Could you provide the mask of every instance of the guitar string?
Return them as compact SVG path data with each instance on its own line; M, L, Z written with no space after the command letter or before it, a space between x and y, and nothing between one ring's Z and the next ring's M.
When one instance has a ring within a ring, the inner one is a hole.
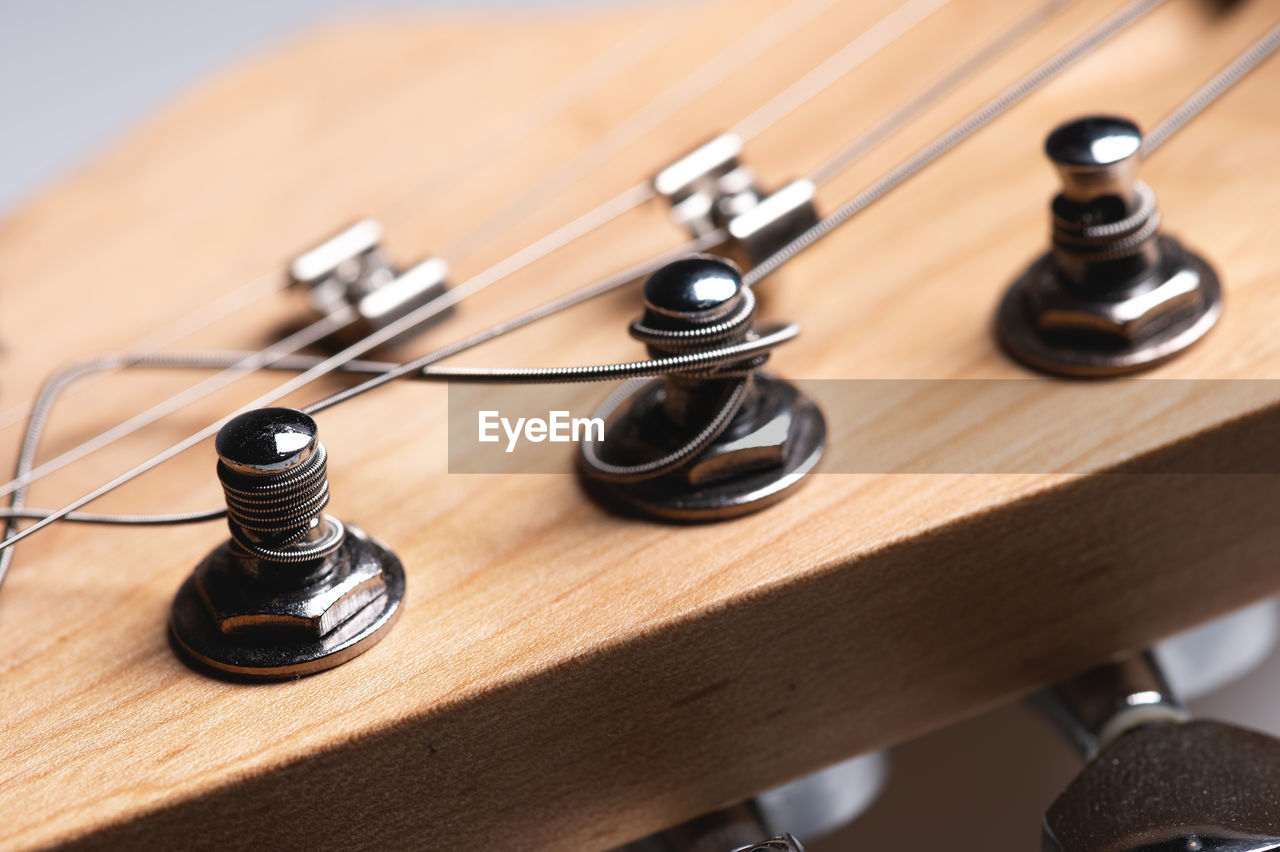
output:
M866 139L883 139L893 130L902 126L922 110L929 100L939 98L1004 50L1010 47L1073 0L1049 0L1020 19L959 64L946 72L923 93L883 119L835 155L844 165L853 161L848 152L852 149L869 150ZM0 488L1 496L56 470L115 439L130 434L158 417L144 418L145 413L35 468L31 467L39 440L40 423L29 429L13 480ZM500 336L537 318L549 315L545 305L515 319L516 325L502 323L468 339L466 348L447 347L451 355ZM174 366L185 367L239 369L246 367L212 353L202 360L189 354L172 362ZM68 381L95 370L113 368L117 360L113 355L68 368ZM829 60L817 70L827 76L821 86L805 85L806 98L811 98L832 82L829 76L833 63ZM260 369L269 369L282 357L283 353L271 359L247 355L242 358ZM187 404L188 399L174 397L163 409L166 413ZM853 54L847 47L833 58L849 58ZM596 294L613 290L588 287L584 292ZM766 114L758 111L745 123L758 124L758 116ZM566 309L557 299L553 312ZM891 23L895 13L881 21L881 25ZM693 251L687 244L675 251ZM774 108L773 121L782 120ZM147 364L154 366L159 362L151 358ZM10 508L21 509L18 500ZM56 391L48 397L50 407ZM837 170L826 168L829 175ZM571 304L581 303L576 297Z
M478 161L492 155L507 142L519 138L542 125L561 110L599 86L602 80L611 79L646 55L654 40L668 25L661 16L649 25L633 31L582 66L542 97L533 102L513 120L478 146L469 147L466 158L442 164L424 179L391 202L385 217L395 222L399 217L395 215L408 201L436 188L448 179L464 172ZM283 289L284 266L277 265L240 287L173 321L128 347L128 352L142 356L158 351L265 297ZM28 400L0 413L0 431L18 422L31 413L34 400ZM92 380L75 385L77 390L85 389L93 383L130 366L130 360L120 360L113 368L96 373Z
M663 17L624 37L532 105L485 145L469 148L470 155L460 166L456 162L443 166L410 190L402 193L389 206L389 212L383 216L395 220L394 212L401 210L407 202L466 169L468 163L502 146L503 141L522 137L526 132L543 124L558 111L579 100L600 83L627 68L644 54L636 50L640 45L651 46L655 34L671 28ZM284 267L279 265L254 279L247 285L161 330L131 347L131 352L146 353L155 352L261 298L282 289ZM0 431L32 413L33 399L0 413ZM92 377L95 382L130 365L127 360ZM60 374L50 377L49 384L59 384ZM87 388L91 383L76 384L77 389ZM50 400L50 406L56 402L56 397ZM244 298L229 298L243 294Z
M641 116L656 126L668 117L663 110L677 110L715 86L835 4L836 0L790 0L780 11L769 17L641 110ZM650 197L647 184L637 189L628 190L607 201L577 219L468 281L473 285L480 279L485 285L455 288L471 295L534 262L642 204ZM56 465L46 465L43 474L121 438L166 414L256 371L252 368L293 351L277 345L269 357L252 359L253 363L229 368L199 384L200 390L180 393L178 401L162 401L147 412L129 419L128 426L112 430L107 438L90 439L88 451L73 449ZM588 162L590 168L612 155L611 145L620 149L633 141L627 134L642 134L648 128L634 115L570 160L570 164ZM519 201L476 229L487 234L504 225L513 210L521 204L536 204L549 193L560 191L555 182L568 172L563 168L538 184ZM48 412L33 410L21 445L20 462L33 460L36 442ZM25 484L5 486L13 496L9 503L12 510L22 510L25 496ZM11 548L0 551L0 584L7 575L13 557ZM4 537L13 537L16 529L16 518L5 522ZM57 392L46 398L50 409L57 398ZM466 245L455 247L454 255L463 252ZM488 274L499 268L505 269L502 275ZM924 0L907 0L906 5Z
M1142 145L1142 154L1144 158L1149 156L1175 134L1265 60L1280 47L1280 23L1277 23L1208 83L1181 104L1145 136Z
M157 351L214 323L279 289L277 282L279 270L274 270L255 277L245 284L202 306L140 339L129 348L132 352L145 353ZM31 413L34 400L27 400L0 413L0 431L18 422ZM107 373L95 377L94 381L106 378ZM123 369L128 363L122 363L118 369ZM88 382L79 387L88 387Z
M383 220L399 221L398 213L412 200L445 183L496 152L507 142L520 139L545 123L558 112L600 87L601 81L611 79L651 52L654 36L669 29L666 19L660 17L646 26L629 34L595 57L535 102L481 145L469 147L467 158L441 165L410 189L398 195L383 213ZM128 347L129 352L148 354L159 350L262 298L286 288L284 266L279 264L255 278L246 285L179 319ZM20 421L31 413L34 400L29 400L0 413L0 431ZM129 366L130 361L121 361L112 368L94 375L92 381L79 383L74 389L80 390ZM59 374L54 374L48 383L58 382Z
M369 391L413 371L451 381L488 381L496 378L507 382L588 381L643 376L707 367L761 353L794 336L796 326L780 326L767 331L759 339L717 350L643 361L580 367L525 368L512 370L423 368L423 362L430 362L432 355L412 361L303 409L316 412ZM897 176L895 186L920 170L944 151L950 149L1099 45L1125 29L1165 0L1134 0L1027 75L922 151L922 155L937 151L923 163L919 154L889 174L889 179ZM7 548L182 452L212 434L238 412L233 413L85 495L48 514L29 527L0 543L0 548ZM238 410L243 411L269 404L335 369L394 336L417 319L411 315L325 360ZM796 246L810 245L817 239L810 236L825 223L841 224L851 218L847 204L769 259L783 255L783 263L800 253ZM862 209L890 190L884 187L857 209ZM748 274L749 287L763 276ZM771 268L776 270L782 263L774 262ZM830 232L832 225L818 235ZM144 521L157 516L144 516Z
M1088 53L1129 27L1166 0L1132 0L1126 5L1010 86L921 150L745 274L743 284L749 288L840 225L995 119ZM426 373L445 381L518 383L569 382L630 378L646 375L660 363L659 372L681 370L671 364L704 366L717 354L713 351L638 362L580 367L492 368L456 368L432 366ZM317 413L410 373L420 371L434 363L430 355L406 363L386 374L369 379L302 409L309 413ZM737 355L719 361L733 361Z
M743 283L754 284L833 231L861 211L910 178L1031 94L1067 67L1143 17L1166 0L1133 0L1117 12L981 107L833 212L747 273Z
M909 0L836 57L844 62L846 74L866 59L897 39L901 34L950 0ZM778 120L822 91L836 79L829 76L836 63L828 62L814 70L819 74L828 74L828 79L820 85L803 89L793 85L786 91L796 93L791 97L774 101L774 121ZM625 193L577 220L579 224L587 223L588 227L582 229L584 233L599 227L621 214L598 216L594 215L606 211L616 201L620 207L637 206L647 199L638 197L642 193L647 196L648 185L644 184L639 193L631 192ZM527 258L523 264L515 264L509 274L577 238L576 234L556 232L544 240L545 245L527 247ZM24 451L19 460L20 465L27 468L33 463L43 418L38 421L33 417L23 444ZM5 536L11 538L15 535L17 518L23 507L25 488L25 484L16 489L9 508L15 514L5 524ZM906 16L903 9L914 12L918 5L924 12L919 14L895 32L877 40L881 30L889 30L892 25L897 25L895 18L899 15ZM212 388L254 371L246 365L246 369L227 370L224 374L226 381L220 382L216 380L203 383L205 388ZM7 547L0 550L0 584L4 580L13 557L13 548ZM127 434L132 429L141 427L144 418L132 418L129 425L114 431L105 443ZM189 397L198 397L198 392L179 395L184 398L177 403L157 406L153 413L181 407ZM281 357L288 352L277 349L270 358L256 358L255 365L269 364L273 358ZM859 53L857 49L866 41L868 48ZM56 393L49 398L50 408L56 397ZM537 247L543 249L543 255L536 252ZM803 84L810 75L797 82ZM474 286L469 293L479 292ZM763 130L764 126L758 126L757 131ZM27 475L19 471L19 477Z
M0 497L9 494L155 422L173 412L213 393L238 379L270 366L274 360L296 351L325 334L288 345L283 341L239 363L224 366L223 372L177 394L47 461L36 468L28 469L0 487ZM803 78L770 103L769 121L777 122L835 82L832 75L837 71L847 74L872 55L885 47L916 23L951 0L913 0L899 7ZM531 252L503 276L510 275L637 206L652 196L647 182L598 207L539 241L540 250ZM78 364L53 376L45 386L57 389L51 394L41 394L44 401L35 429L30 422L23 444L38 443L40 432L61 389L68 385L66 373L74 373L73 379L86 374ZM766 129L758 112L750 117L757 133ZM116 357L105 356L102 363L118 364Z

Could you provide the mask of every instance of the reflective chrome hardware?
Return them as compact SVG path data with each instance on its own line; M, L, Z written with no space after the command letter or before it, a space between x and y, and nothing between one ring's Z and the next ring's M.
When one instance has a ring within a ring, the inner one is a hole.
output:
M1152 189L1136 179L1143 141L1138 126L1124 119L1096 115L1059 126L1047 139L1046 151L1062 179L1062 192L1052 201L1052 249L1032 264L1006 293L998 309L996 324L1000 342L1013 357L1040 371L1076 377L1102 377L1136 372L1168 360L1201 338L1218 321L1223 298L1218 277L1206 261L1160 231L1160 217Z
M1280 846L1280 741L1251 731L1211 721L1187 721L1185 712L1170 692L1152 654L1146 653L1090 671L1053 689L1044 702L1091 761L1048 810L1043 823L1043 849L1061 852L1118 852L1150 850L1261 852Z
M749 802L702 816L680 825L622 847L618 852L804 852L804 848L794 836L786 833L772 837L761 816Z
M748 847L743 847L736 852L804 852L804 848L794 836L787 833L778 836Z
M380 330L442 295L447 288L448 264L438 257L429 258L406 270L395 269L381 247L382 229L378 222L367 219L360 221L295 259L289 270L290 285L303 289L312 308L322 316L330 316L349 309L354 313L354 320L337 334L343 340L354 341ZM391 345L402 342L449 313L445 310L393 339Z
M771 194L765 194L757 187L753 171L740 162L743 141L735 134L723 134L698 147L662 170L653 178L653 188L670 203L672 220L698 238L719 228L727 229L730 239L727 253L744 266L754 266L818 222L818 215L814 203L815 187L809 180L797 180Z
M1045 710L1089 761L1120 736L1133 728L1158 722L1182 722L1189 716L1174 696L1152 654L1146 652L1089 671L1049 689L1041 699Z
M724 519L759 510L789 494L817 464L825 447L826 429L822 412L791 383L757 372L768 354L749 354L742 360L625 385L597 413L607 424L603 441L580 444L580 469L588 490L604 502L638 514L666 520L699 521ZM755 298L733 265L712 256L695 256L671 263L654 273L644 285L645 313L629 327L631 335L647 345L651 357L660 358L715 350L754 339Z
M788 829L811 840L822 838L850 824L873 803L883 788L888 770L887 756L880 751L844 761L761 794L746 802L708 814L623 847L624 852L729 852L803 852L804 847Z
M326 451L312 417L290 408L267 408L248 412L229 421L216 436L217 470L226 498L231 537L207 556L181 586L172 606L170 628L176 647L200 667L246 679L285 679L314 673L339 665L368 649L386 633L397 615L406 584L401 563L383 544L323 513L329 498Z

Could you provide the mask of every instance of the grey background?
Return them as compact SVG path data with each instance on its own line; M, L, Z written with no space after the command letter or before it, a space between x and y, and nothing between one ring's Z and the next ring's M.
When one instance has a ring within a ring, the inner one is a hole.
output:
M223 0L198 2L165 0L0 0L0 183L0 216L52 177L76 163L202 75L210 73L247 52L317 21L348 14L370 14L381 10L462 11L528 10L548 6L622 5L626 0L423 0Z
M456 10L522 8L548 5L545 0L454 0L401 0L373 3L360 0L236 0L176 3L171 0L0 0L0 216L56 175L73 166L197 78L252 50L328 16L381 9ZM1012 704L897 749L888 791L865 817L836 838L810 845L811 852L881 848L907 849L946 848L999 852L1037 848L1039 815L1075 771L1076 761L1043 724L1021 706ZM1280 733L1280 655L1273 654L1260 670L1194 706L1198 712ZM596 3L621 4L627 0L591 0Z

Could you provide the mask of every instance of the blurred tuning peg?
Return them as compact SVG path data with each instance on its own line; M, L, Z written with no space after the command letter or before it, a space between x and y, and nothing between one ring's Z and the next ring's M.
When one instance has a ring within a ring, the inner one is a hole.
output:
M787 833L778 836L748 847L744 847L735 852L804 852L804 847L794 836Z
M1191 719L1170 689L1153 653L1145 652L1092 670L1053 687L1037 700L1090 761L1048 810L1043 823L1042 843L1046 852L1210 852L1216 850L1255 852L1280 848L1280 740L1224 723Z
M804 852L804 847L795 835L816 839L844 827L863 813L878 796L887 778L887 756L881 751L844 761L785 785L770 790L744 803L705 815L623 847L619 852Z

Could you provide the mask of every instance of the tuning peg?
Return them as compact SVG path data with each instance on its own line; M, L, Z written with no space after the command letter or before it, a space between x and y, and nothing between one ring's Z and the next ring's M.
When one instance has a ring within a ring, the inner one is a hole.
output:
M758 264L818 222L814 184L807 180L796 180L771 193L764 192L757 185L754 172L740 161L744 141L736 134L726 133L705 142L659 171L652 180L653 190L670 204L672 221L685 228L696 238L723 227L729 237L725 252L739 264L749 267Z
M804 848L796 838L788 832L753 845L742 847L734 852L805 852Z
M1052 203L1052 249L1032 264L1007 291L997 311L996 328L1001 344L1013 357L1040 371L1078 377L1113 376L1149 368L1178 354L1200 338L1216 323L1221 311L1221 287L1216 273L1205 260L1159 230L1160 218L1153 191L1136 177L1142 154L1142 136L1137 126L1123 117L1092 116L1066 123L1050 133L1044 149L1059 174L1063 187Z
M1043 824L1043 849L1064 852L1145 852L1150 850L1260 852L1280 847L1280 740L1222 723L1192 720L1171 691L1152 653L1143 653L1090 671L1057 686L1041 697L1041 702L1090 762L1047 811Z
M289 266L289 280L292 287L304 291L313 310L321 316L332 316L340 312L350 312L352 321L337 332L337 338L347 342L363 339L431 302L447 290L449 265L440 257L430 257L407 269L401 270L394 267L381 246L382 227L376 220L364 219L339 232L296 258ZM388 345L404 342L451 312L449 307L393 338Z
M209 554L180 587L171 609L170 630L177 648L198 667L247 679L287 679L326 670L355 657L382 639L398 614L406 583L400 561L384 544L322 512L328 502L327 453L314 420L299 410L267 407L242 414L226 423L216 436L217 472L225 493L231 538Z
M825 446L826 428L822 412L791 383L756 371L768 356L756 353L730 364L677 373L644 384L623 402L608 405L602 413L608 424L603 441L581 443L580 470L589 492L604 501L647 516L669 520L694 521L724 519L759 510L791 493L818 462ZM644 284L645 313L629 327L633 337L645 343L652 358L660 358L704 352L747 341L753 333L755 300L734 265L710 256L695 256L671 263L654 273Z
M888 774L888 762L886 753L874 752L835 764L817 772L763 793L744 803L702 816L624 847L622 852L803 852L804 846L788 829L811 839L824 837L850 824L874 802L883 788Z

